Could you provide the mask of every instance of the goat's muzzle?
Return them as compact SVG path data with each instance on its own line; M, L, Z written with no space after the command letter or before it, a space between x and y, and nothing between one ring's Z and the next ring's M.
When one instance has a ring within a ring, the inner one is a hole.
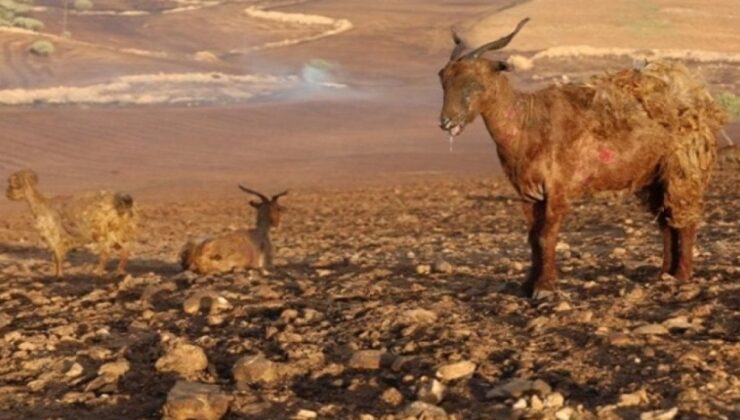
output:
M463 130L464 124L454 121L447 117L441 117L440 122L440 128L448 132L452 136L456 136L460 134Z

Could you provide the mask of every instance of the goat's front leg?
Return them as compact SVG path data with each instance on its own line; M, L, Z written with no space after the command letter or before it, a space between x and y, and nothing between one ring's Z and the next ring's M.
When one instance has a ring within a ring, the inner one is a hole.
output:
M125 275L126 273L125 267L126 267L130 254L128 248L124 247L123 246L119 252L119 261L116 272L119 275Z
M549 196L546 200L525 205L525 216L528 222L529 232L529 241L531 248L531 266L529 276L523 287L526 294L536 299L545 297L552 293L556 287L557 270L556 265L556 248L561 221L567 209L565 201L555 196Z
M663 260L661 274L674 274L675 272L679 257L679 253L678 234L677 230L669 226L668 222L665 215L660 215L659 224L663 240Z
M107 247L103 247L100 252L99 260L97 265L94 270L94 274L101 275L106 272L106 267L110 257L110 252Z
M694 245L697 233L697 225L690 225L683 228L677 229L678 233L678 260L675 264L675 271L674 276L681 281L688 281L692 275L693 267L693 255Z
M53 253L54 253L55 271L55 277L60 278L64 277L63 276L63 265L65 257L65 252L62 250L54 250Z

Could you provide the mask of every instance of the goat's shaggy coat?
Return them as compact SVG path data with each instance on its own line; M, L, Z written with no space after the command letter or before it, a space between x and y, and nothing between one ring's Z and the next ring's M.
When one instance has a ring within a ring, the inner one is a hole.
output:
M628 190L638 193L658 219L664 238L664 272L686 280L691 274L693 245L697 225L701 219L704 191L709 181L717 150L715 134L726 119L702 84L692 77L682 64L661 61L653 62L641 69L632 69L596 77L587 83L554 86L532 93L516 91L502 72L508 69L504 62L492 61L478 57L488 48L503 48L527 21L523 21L512 34L463 56L459 41L451 60L440 73L445 95L440 125L452 135L457 135L480 114L496 144L503 168L511 183L525 201L524 209L529 228L533 262L529 280L525 285L527 292L536 294L555 289L555 248L559 227L571 200L582 195L601 191Z
M96 245L100 258L96 271L100 273L104 271L111 252L115 250L119 253L118 273L123 273L129 256L128 246L135 233L137 221L137 214L133 200L129 195L105 191L94 192L64 197L46 198L37 190L38 176L30 170L22 170L12 175L8 181L7 197L12 200L26 200L36 220L36 227L41 237L53 251L56 265L56 276L63 276L62 264L68 251L81 246L91 244Z

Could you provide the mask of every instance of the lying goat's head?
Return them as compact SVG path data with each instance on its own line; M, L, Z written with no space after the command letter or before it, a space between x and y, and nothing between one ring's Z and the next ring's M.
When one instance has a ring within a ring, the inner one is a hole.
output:
M15 201L22 200L27 196L27 192L38 185L38 176L32 170L24 169L26 170L21 170L11 175L8 180L8 186L6 193L7 198Z
M466 47L460 38L453 31L453 38L455 45L449 61L439 74L444 93L444 99L442 111L440 117L440 127L454 136L459 135L467 124L471 123L481 111L485 95L495 93L486 88L492 78L501 72L510 69L504 61L493 61L481 57L484 52L504 48L530 19L526 18L520 22L511 34L464 54Z
M267 222L267 226L274 227L278 227L280 223L281 214L285 209L278 201L280 197L287 195L289 191L285 191L275 195L270 198L256 191L243 186L244 185L239 185L240 189L245 192L256 196L260 198L260 201L250 201L250 205L257 210L257 216L258 224Z

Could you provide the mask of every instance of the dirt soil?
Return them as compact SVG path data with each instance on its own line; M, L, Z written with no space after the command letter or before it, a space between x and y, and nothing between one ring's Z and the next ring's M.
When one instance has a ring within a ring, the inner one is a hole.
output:
M246 273L202 277L179 272L177 250L189 237L247 225L253 216L244 196L234 188L233 199L210 202L190 200L142 205L143 233L126 279L88 275L94 257L84 251L73 255L64 281L53 279L50 257L33 233L29 216L4 220L0 236L2 242L0 312L0 418L157 418L177 375L158 371L155 364L173 342L188 342L203 348L209 366L185 377L219 386L232 400L227 418L289 418L306 409L324 418L385 418L402 412L435 377L441 366L462 361L475 364L458 378L439 379L445 390L439 406L453 418L552 418L556 412L572 410L573 418L635 418L644 412L677 408L680 418L734 418L739 411L740 304L737 173L718 175L708 196L707 223L699 234L696 277L689 283L658 277L660 250L657 228L632 198L602 197L575 204L558 245L562 273L560 298L539 304L519 295L518 287L526 273L528 254L518 203L506 182L494 179L474 179L288 195L284 226L274 233L278 265L270 274ZM241 356L263 354L280 374L250 386L238 386L231 371ZM206 290L229 302L215 312L184 313L185 300ZM131 367L120 379L92 386L102 364L125 359ZM517 391L493 391L517 377L545 382Z

